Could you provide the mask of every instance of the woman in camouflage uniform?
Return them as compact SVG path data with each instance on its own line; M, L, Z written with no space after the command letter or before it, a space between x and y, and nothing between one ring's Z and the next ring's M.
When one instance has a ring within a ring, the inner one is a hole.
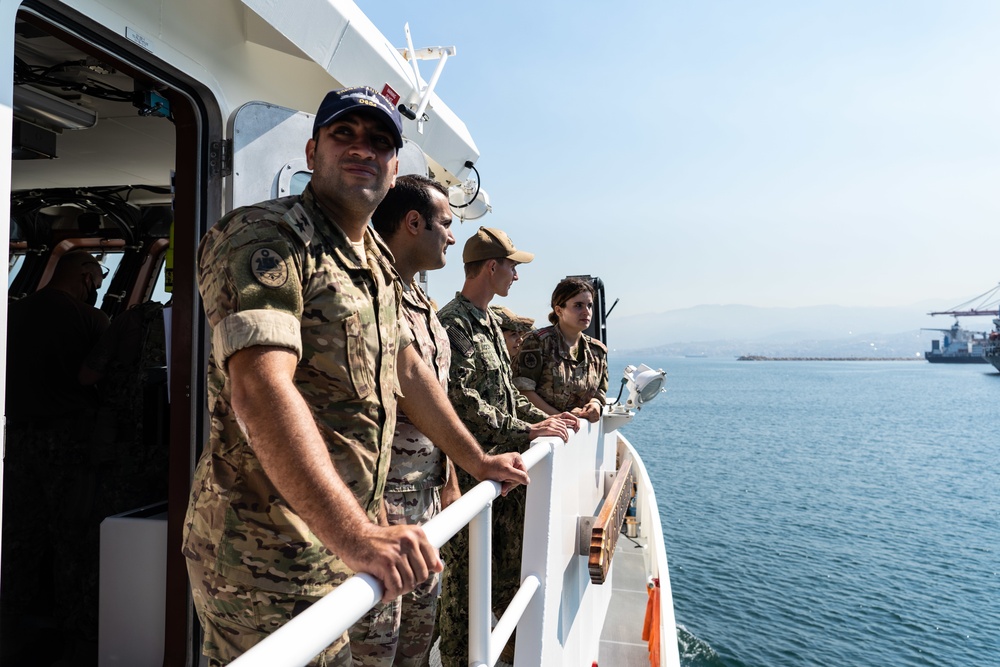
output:
M514 384L534 405L549 415L567 411L595 423L599 419L604 406L608 383L607 348L603 343L582 333L591 323L595 291L588 281L577 278L566 278L557 285L551 299L552 312L548 315L552 326L533 331L524 340L513 364Z

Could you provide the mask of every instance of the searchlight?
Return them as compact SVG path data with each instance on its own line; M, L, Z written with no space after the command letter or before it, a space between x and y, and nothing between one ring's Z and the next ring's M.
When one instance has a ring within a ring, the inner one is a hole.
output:
M664 391L666 372L661 369L654 369L644 364L626 366L621 383L621 388L618 397L605 414L605 427L607 431L613 430L629 422L640 408ZM622 404L621 397L627 387L628 393L626 400Z

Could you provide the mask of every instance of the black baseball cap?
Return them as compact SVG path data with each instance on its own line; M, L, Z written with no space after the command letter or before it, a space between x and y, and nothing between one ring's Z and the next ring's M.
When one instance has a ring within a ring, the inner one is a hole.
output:
M325 97L316 114L313 127L313 136L321 128L326 126L345 114L363 110L384 114L389 121L388 126L392 130L397 150L403 146L401 117L397 109L384 97L371 87L361 86L330 91Z

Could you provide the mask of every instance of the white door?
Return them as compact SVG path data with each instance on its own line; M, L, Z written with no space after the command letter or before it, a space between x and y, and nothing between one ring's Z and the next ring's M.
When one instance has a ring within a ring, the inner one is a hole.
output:
M311 135L314 115L263 102L248 102L235 111L232 118L233 158L232 185L227 206L228 210L270 199L301 193L312 176L306 165L305 146Z

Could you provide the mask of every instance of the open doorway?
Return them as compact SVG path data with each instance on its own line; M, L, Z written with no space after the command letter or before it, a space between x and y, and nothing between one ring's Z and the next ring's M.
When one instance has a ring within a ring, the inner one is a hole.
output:
M201 366L200 324L193 281L194 249L212 209L217 213L220 189L208 170L205 146L220 130L196 84L170 71L123 39L79 18L30 7L18 13L15 32L13 145L11 173L6 394L32 409L6 407L2 576L3 665L38 664L37 646L47 645L47 654L89 664L97 662L98 619L113 602L101 587L120 573L100 552L101 524L111 516L157 505L167 545L161 552L162 565L145 567L156 600L146 605L156 617L158 652L168 665L186 664L190 631L185 570L178 545L192 462L200 435L204 396L199 382L191 382L192 368ZM84 252L93 259L81 301L60 314L55 307L27 307L39 292L56 288L62 271ZM78 319L87 306L89 291L104 323L97 335L82 337ZM81 390L53 399L53 385L72 382ZM96 372L87 379L69 371L76 365ZM68 634L64 647L54 644ZM34 647L20 659L21 648Z

